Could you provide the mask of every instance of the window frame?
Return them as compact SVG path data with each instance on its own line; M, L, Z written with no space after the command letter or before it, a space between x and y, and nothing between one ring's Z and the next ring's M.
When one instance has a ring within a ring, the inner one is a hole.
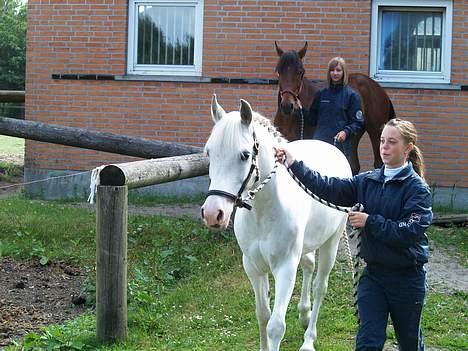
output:
M185 0L181 1L169 0L129 0L128 33L127 70L127 74L134 75L147 75L170 76L202 76L202 59L203 35L204 0ZM151 5L155 6L159 5L172 6L191 6L195 7L194 60L194 65L159 65L137 64L137 40L138 13L137 9L139 5Z
M379 82L416 83L450 84L451 76L452 28L453 10L452 0L410 0L406 1L398 0L372 0L371 41L370 64L370 77ZM381 32L382 10L386 9L397 10L404 10L413 9L417 11L419 7L421 11L428 10L442 10L442 33L441 43L442 47L441 64L441 72L413 71L382 70L378 68L380 57Z

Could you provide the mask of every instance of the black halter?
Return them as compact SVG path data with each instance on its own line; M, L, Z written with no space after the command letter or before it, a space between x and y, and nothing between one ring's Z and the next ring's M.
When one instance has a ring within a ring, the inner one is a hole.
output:
M252 163L248 174L244 180L237 194L237 195L221 190L208 190L207 196L215 195L222 196L226 197L230 199L234 202L234 207L245 208L248 210L252 210L252 206L241 198L241 196L244 191L254 172L256 172L255 179L256 183L259 179L259 172L257 164L257 158L259 145L254 131L253 135L254 143L253 148L252 159Z

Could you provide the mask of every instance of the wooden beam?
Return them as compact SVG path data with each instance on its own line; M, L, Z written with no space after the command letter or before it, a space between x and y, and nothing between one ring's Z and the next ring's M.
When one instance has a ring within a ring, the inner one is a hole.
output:
M101 342L112 342L126 340L128 333L127 310L127 244L128 204L128 190L126 186L119 187L111 186L98 186L97 192L96 223L96 323L97 339Z
M458 224L463 225L467 223L468 223L468 214L464 213L466 214L459 214L439 215L434 215L433 219L432 224L439 225L443 225Z
M109 185L120 186L127 185L129 189L136 188L199 176L208 174L209 161L205 154L200 153L189 155L181 156L139 161L109 165L104 167L99 174L101 185Z
M0 102L5 103L3 102L12 103L24 103L25 101L25 91L20 91L4 90L0 90Z
M0 134L38 141L71 146L107 152L150 159L155 158L175 156L197 153L201 152L203 148L187 145L160 141L103 132L80 128L76 128L58 125L51 125L33 121L13 119L14 118L0 117Z

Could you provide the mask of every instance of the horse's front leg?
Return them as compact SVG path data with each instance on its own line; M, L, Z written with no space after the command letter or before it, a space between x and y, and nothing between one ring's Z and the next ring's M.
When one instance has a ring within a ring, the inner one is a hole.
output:
M273 311L267 326L267 332L270 351L279 351L280 344L284 336L286 328L285 318L289 302L291 298L294 287L299 258L299 254L288 253L289 256L295 256L289 258L273 269L273 274L275 281L275 298Z
M314 345L317 335L317 322L320 308L328 288L328 281L330 273L335 263L338 244L340 239L340 233L343 231L344 223L337 233L333 236L319 249L318 258L317 270L313 285L314 301L308 327L304 336L304 342L299 351L315 351Z
M251 262L249 258L243 255L243 263L244 269L250 281L254 291L256 307L256 315L259 327L260 339L260 351L269 351L267 333L267 324L271 315L269 295L269 286L268 273L264 273L260 272L254 262Z

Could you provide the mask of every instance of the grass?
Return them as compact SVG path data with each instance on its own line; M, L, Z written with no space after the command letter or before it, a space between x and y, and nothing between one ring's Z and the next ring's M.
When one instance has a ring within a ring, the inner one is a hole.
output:
M25 146L24 139L2 135L0 135L0 154L3 155L11 155L24 154L24 148Z
M226 231L216 232L208 230L197 221L187 218L148 217L130 216L128 231L128 260L129 336L127 342L111 345L99 345L95 337L95 315L91 312L58 326L50 326L37 333L31 333L4 351L61 350L97 350L101 351L164 350L236 351L258 349L258 330L255 316L253 292L241 266L241 255L232 233ZM95 260L95 218L92 212L58 203L30 201L17 197L0 200L0 255L18 258L45 257L49 260L67 260L84 267L93 267ZM344 257L339 259L330 278L329 291L319 317L317 351L340 351L353 350L356 325L352 308L352 288L351 275ZM443 293L430 291L423 317L426 344L446 351L467 349L466 333L467 305L468 297L466 293ZM466 229L444 228L431 228L429 236L436 245L456 246L451 250L466 262L468 254L466 250ZM285 351L298 350L303 337L303 331L297 319L298 286L297 286L287 314L287 331L281 348ZM87 288L88 294L92 294L94 281L91 275ZM390 328L389 342L396 340Z

